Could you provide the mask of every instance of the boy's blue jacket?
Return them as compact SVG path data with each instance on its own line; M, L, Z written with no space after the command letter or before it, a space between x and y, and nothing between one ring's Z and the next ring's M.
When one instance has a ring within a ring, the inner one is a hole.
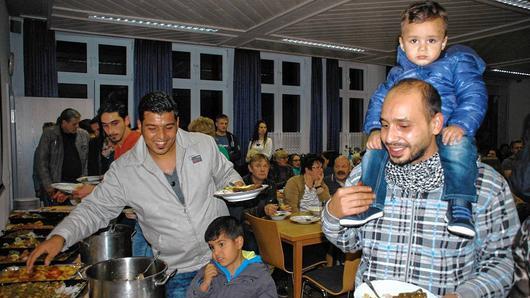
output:
M244 259L242 263L233 275L224 267L215 261L211 261L217 267L218 275L214 277L207 292L202 292L199 287L203 280L204 272L206 266L200 269L188 288L187 293L187 298L204 297L257 298L277 298L276 286L270 275L268 268L262 261L261 257L254 254L254 252L242 251Z
M397 65L392 68L388 75L386 82L382 83L371 97L364 123L364 133L369 134L372 130L381 128L380 120L382 105L386 94L393 85L406 78L414 78L423 80L435 87L440 94L442 102L442 112L444 116L444 125L457 125L462 128L467 136L473 137L476 133L482 122L487 110L488 94L482 76L485 69L485 63L472 48L460 45L456 45L449 48L434 62L425 66L419 66L408 60L404 51L398 45Z

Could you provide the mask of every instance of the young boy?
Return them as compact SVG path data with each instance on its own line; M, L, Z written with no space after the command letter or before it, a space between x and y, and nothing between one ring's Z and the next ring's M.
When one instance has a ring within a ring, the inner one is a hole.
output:
M376 195L375 203L366 212L341 219L340 224L347 226L358 226L377 218L382 217L386 196L385 170L388 159L388 154L399 155L401 150L414 150L410 146L397 139L393 145L391 151L373 149L383 149L380 136L381 123L380 118L382 104L388 90L396 83L405 78L414 78L423 80L434 86L441 95L445 127L437 141L444 171L445 186L443 200L448 202L446 219L448 223L447 229L452 233L467 238L474 238L475 232L472 211L472 203L476 203L477 153L473 138L481 124L487 109L487 92L482 77L485 66L484 61L470 48L463 46L453 46L443 53L447 42L447 12L437 3L433 1L414 2L402 15L397 61L398 65L392 68L385 83L381 84L371 98L365 121L364 131L369 134L367 145L368 150L363 159L362 166L362 184L371 186ZM406 134L407 126L405 118L400 129Z
M187 292L187 297L277 297L275 284L271 277L267 268L263 263L260 257L251 252L246 251L242 251L243 241L243 228L235 218L230 216L223 216L215 219L208 227L205 233L205 240L209 245L212 251L212 261L200 270L194 278Z

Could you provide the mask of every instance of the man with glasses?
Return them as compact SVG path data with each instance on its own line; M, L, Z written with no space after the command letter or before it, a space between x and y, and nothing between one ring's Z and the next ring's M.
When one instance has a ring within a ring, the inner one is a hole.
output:
M284 202L291 207L293 212L300 212L308 211L313 207L318 207L322 206L323 202L327 201L330 197L328 186L323 182L323 159L319 156L312 154L307 154L302 160L301 174L291 178L287 181L284 192L285 198Z

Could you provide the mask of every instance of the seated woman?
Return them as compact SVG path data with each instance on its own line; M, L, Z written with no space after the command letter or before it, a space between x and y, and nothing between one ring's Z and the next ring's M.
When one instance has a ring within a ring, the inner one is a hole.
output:
M269 185L269 187L260 193L255 199L247 201L227 203L230 215L234 217L240 222L244 222L244 213L248 212L253 215L260 217L273 215L278 209L278 202L276 196L276 188L272 180L268 179L270 164L268 159L264 154L256 153L251 156L248 167L250 174L243 177L243 181L248 185L252 184L263 185ZM245 243L244 244L245 250L253 251L257 252L258 250L256 242L248 224L244 224Z
M308 154L302 159L301 170L301 175L290 178L287 182L284 191L285 203L291 206L293 212L302 212L309 211L311 207L317 207L322 206L323 203L330 198L329 188L323 181L323 159L319 156L312 154Z
M287 181L294 175L293 171L291 167L288 163L288 153L283 149L277 149L273 156L274 162L269 176L275 183L277 188L280 189L284 188Z
M301 171L301 156L298 154L295 153L290 155L288 161L293 171L294 176L300 175Z

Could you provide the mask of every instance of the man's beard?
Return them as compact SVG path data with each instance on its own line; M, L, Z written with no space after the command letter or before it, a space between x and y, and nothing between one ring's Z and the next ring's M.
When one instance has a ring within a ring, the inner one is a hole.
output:
M427 149L426 145L425 147L421 147L417 152L411 152L411 155L409 159L402 161L394 162L390 157L389 160L390 162L395 165L402 166L408 164L410 164L422 158L424 155Z

